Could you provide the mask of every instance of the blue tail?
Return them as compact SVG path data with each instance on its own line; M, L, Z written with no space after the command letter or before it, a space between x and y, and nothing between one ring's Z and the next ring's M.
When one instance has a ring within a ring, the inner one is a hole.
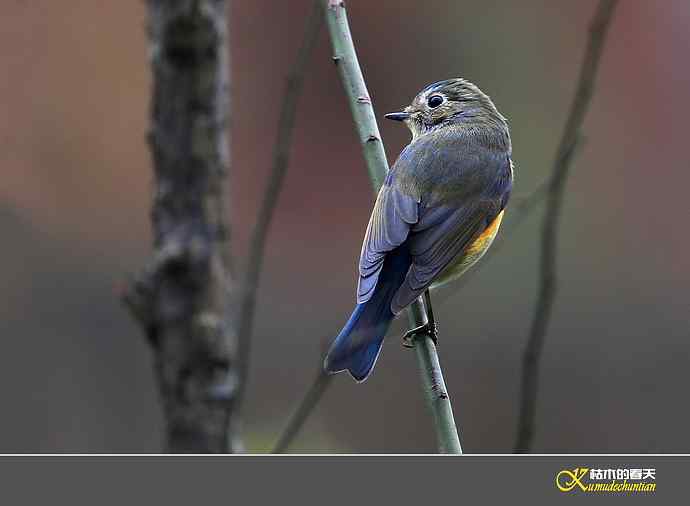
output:
M347 370L356 381L361 382L367 378L371 372L379 355L385 335L394 317L391 308L391 302L397 290L400 286L409 267L409 255L404 251L400 249L388 254L380 275L373 295L368 301L357 305L348 321L335 339L328 352L324 361L324 368L329 374Z

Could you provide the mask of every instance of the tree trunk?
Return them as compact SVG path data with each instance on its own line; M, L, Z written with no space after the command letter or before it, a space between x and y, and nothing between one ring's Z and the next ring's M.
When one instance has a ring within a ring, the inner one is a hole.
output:
M153 79L150 142L155 176L152 215L154 250L151 261L129 288L124 299L144 329L154 352L155 369L166 421L167 452L222 453L235 450L237 372L234 357L235 328L228 315L230 285L226 201L226 178L229 161L227 128L228 120L228 70L226 5L224 0L147 0L149 51Z

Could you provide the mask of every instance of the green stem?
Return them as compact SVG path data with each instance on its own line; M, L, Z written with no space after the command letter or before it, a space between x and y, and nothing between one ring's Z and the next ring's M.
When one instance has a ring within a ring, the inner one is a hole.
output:
M336 64L345 90L363 151L370 178L375 191L383 184L388 168L384 147L378 128L371 100L359 65L348 22L344 3L340 0L323 0L325 8L326 18ZM442 453L462 453L461 447L453 416L452 407L446 389L435 345L429 337L423 335L415 338L415 347L427 401L434 418L439 450ZM420 297L408 309L409 324L414 328L424 325L428 320L426 310Z
M445 383L436 348L434 341L428 335L420 335L415 340L415 349L419 366L420 374L427 403L432 413L437 436L439 453L462 454L461 444L454 419L452 407ZM428 322L427 313L420 298L408 309L408 320L411 328L415 328Z
M387 160L371 101L356 54L343 2L331 0L323 0L326 7L326 19L333 49L333 60L338 69L357 130L371 181L376 193L383 183L388 169Z

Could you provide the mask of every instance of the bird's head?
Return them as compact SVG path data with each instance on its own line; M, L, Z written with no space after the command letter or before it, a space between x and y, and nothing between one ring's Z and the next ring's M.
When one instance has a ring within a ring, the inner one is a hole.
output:
M476 127L496 128L507 131L506 119L500 114L489 97L474 84L461 78L455 78L434 83L422 89L409 106L402 111L386 114L387 119L403 121L411 131L414 138L439 128L464 125Z

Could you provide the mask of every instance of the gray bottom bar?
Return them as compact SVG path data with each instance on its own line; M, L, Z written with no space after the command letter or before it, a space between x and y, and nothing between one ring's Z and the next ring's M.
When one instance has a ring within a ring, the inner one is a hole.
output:
M2 504L77 504L101 505L160 504L246 504L344 504L357 505L394 504L432 504L441 500L448 504L505 504L527 500L542 504L577 497L589 503L601 501L629 504L631 500L655 503L668 503L685 496L690 457L682 456L465 456L229 456L212 457L142 456L38 456L0 457L0 476Z

